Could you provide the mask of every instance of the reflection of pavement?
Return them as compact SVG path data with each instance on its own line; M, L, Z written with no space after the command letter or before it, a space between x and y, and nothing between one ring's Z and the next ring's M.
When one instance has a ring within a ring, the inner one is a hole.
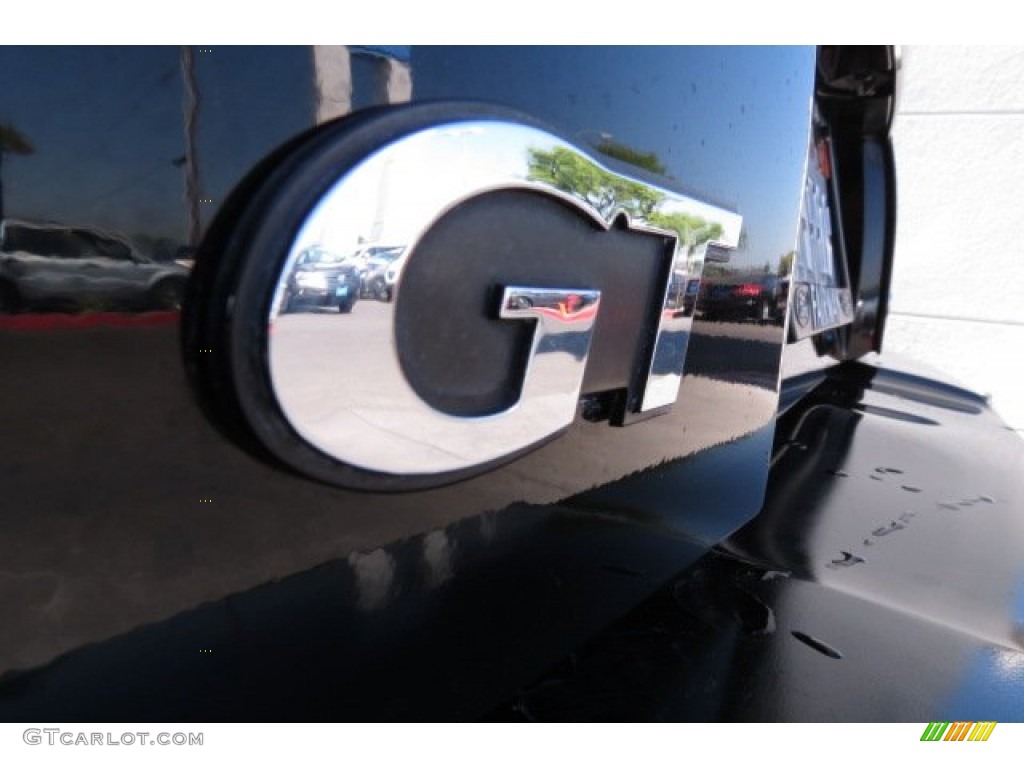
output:
M782 328L777 326L762 326L755 324L694 322L687 358L687 371L693 374L749 384L774 392L778 385L779 363L779 350L782 343Z
M385 356L394 346L385 329L385 315L392 311L392 305L371 301L358 302L349 315L336 312L297 313L279 316L274 323L270 343L274 368L287 374L289 387L296 387L301 393L304 414L312 418L322 418L326 413L313 407L317 401L325 402L329 411L338 399L338 389L333 386L339 380L343 388L359 388L368 399L381 400L379 388L390 377L391 363ZM358 369L353 369L352 360L357 353L363 359ZM370 350L380 350L380 355L365 354ZM287 344L278 343L287 338Z
M694 325L695 332L699 327L699 332L704 335L718 337L730 337L752 341L758 341L776 343L781 343L783 336L783 329L782 325L767 324L763 325L755 322L728 322L706 321L698 318Z
M288 393L288 418L308 426L307 437L315 435L319 444L343 449L357 439L362 455L379 456L381 463L399 468L394 471L423 470L423 446L437 446L438 425L418 418L418 409L409 405L407 384L396 373L393 346L384 321L392 306L376 302L360 302L351 315L301 314L278 317L272 334L271 355L275 370L275 386ZM686 375L672 415L625 428L578 424L569 433L582 429L587 433L580 443L579 472L569 484L556 474L547 475L542 462L531 480L572 493L583 477L599 483L611 465L622 463L621 475L631 471L630 466L654 463L709 445L728 441L763 426L775 411L775 369L762 386L716 381L700 376ZM478 430L466 420L451 420L445 430L464 430L465 438L436 449L438 461L457 453L476 463L485 454L505 455L510 440L521 430L512 419L490 442L485 430ZM745 331L751 328L758 337L778 336L782 329L742 324L715 324ZM417 459L404 459L399 446L404 442L422 455ZM715 375L714 360L706 360L699 373ZM774 345L754 341L769 354L776 354ZM686 419L686 430L680 430L679 419ZM735 367L734 358L721 364ZM532 375L544 375L538 366ZM553 414L547 423L557 423Z
M522 401L488 428L482 430L476 420L448 416L432 408L415 395L399 369L387 315L392 307L367 301L352 316L292 315L277 318L271 338L270 351L275 391L285 413L298 431L320 449L364 468L401 473L444 471L500 458L537 442L573 419L577 402L576 383L566 379L566 358L580 358L573 351L554 348L533 358Z

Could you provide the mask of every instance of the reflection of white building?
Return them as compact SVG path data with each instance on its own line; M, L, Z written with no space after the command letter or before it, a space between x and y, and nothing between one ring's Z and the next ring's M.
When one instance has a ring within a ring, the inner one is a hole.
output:
M412 78L407 47L396 46L387 47L313 46L316 94L316 120L318 124L351 113L354 86L352 65L354 57L365 57L373 66L373 102L390 104L408 102L412 96ZM395 238L397 233L384 231L384 221L393 221L396 208L392 199L390 161L382 169L377 180L376 190L364 190L367 200L376 200L376 211L370 231L357 233L353 246L364 243L376 243ZM340 238L329 232L323 232L321 238L335 241L349 239L344 236Z
M385 221L393 221L393 212L391 196L392 172L393 161L389 158L383 165L378 179L379 183L376 196L377 207L372 226L367 238L369 243L383 242L388 234L384 231Z

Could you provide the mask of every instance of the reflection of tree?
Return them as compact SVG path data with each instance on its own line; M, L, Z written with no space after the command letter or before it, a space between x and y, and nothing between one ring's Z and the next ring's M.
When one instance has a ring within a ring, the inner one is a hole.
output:
M529 148L529 169L528 178L549 184L553 187L585 201L607 218L619 210L626 211L633 219L646 220L665 195L650 187L624 178L605 170L585 157L565 147L556 147L549 151L535 148Z
M8 123L0 123L0 220L4 215L3 183L2 179L3 159L5 154L26 155L34 154L35 149L31 141L12 125Z
M667 175L667 170L662 162L654 152L641 152L612 139L602 137L601 141L596 145L595 149L602 154L619 160L626 163L660 175Z
M702 217L681 212L665 213L654 211L647 220L652 226L676 232L681 243L692 249L706 242L719 239L724 231L722 225L717 222L710 222Z
M795 255L795 251L790 251L781 257L778 269L778 276L783 277L788 276L792 271Z
M700 245L719 239L724 233L723 226L697 215L679 211L667 212L657 209L670 199L666 194L648 185L625 178L606 170L584 156L566 147L556 147L550 150L529 148L529 179L545 183L588 203L607 219L619 211L626 211L633 221L676 233L679 246L677 258L689 259ZM605 140L599 148L602 152L647 169L664 173L664 167L653 153L640 153L626 146Z

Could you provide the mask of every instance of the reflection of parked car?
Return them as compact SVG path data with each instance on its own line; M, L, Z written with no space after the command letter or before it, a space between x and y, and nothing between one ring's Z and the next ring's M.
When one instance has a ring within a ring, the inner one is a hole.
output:
M688 276L684 270L678 269L673 271L670 281L666 298L666 308L681 311L684 316L689 316L693 314L697 292L700 284L700 278Z
M351 311L359 297L360 283L355 264L340 257L319 246L311 246L300 254L288 279L282 311L287 312L295 311L302 306L337 306L340 312L347 313Z
M700 278L692 278L687 280L685 290L682 297L682 307L684 316L692 316L695 310L696 302L700 286Z
M779 279L774 275L744 276L741 282L717 280L705 280L699 290L702 317L707 320L719 320L732 321L755 320L761 323L782 322L785 302L780 303Z
M374 298L381 301L390 301L394 279L389 283L386 274L388 267L396 261L404 252L406 246L387 246L379 245L364 248L356 257L360 262L361 287L360 292L362 298Z
M374 298L381 301L390 302L394 295L394 286L406 260L407 252L404 247L399 250L385 263L368 275L364 281L366 293Z
M0 224L0 312L26 309L50 310L115 309L125 310L178 309L189 270L180 263L158 263L144 256L124 239L95 229L52 224L8 220Z
M684 271L680 269L674 269L671 276L667 292L665 306L666 308L679 310L682 306L682 301L686 283L686 276Z
M779 280L776 298L776 304L777 316L780 323L784 320L787 315L788 311L790 287L790 279L788 275Z

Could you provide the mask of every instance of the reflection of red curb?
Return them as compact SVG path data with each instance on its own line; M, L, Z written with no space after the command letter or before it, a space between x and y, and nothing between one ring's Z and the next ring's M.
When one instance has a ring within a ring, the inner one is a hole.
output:
M117 327L124 328L164 326L178 323L180 316L179 311L156 311L143 313L125 313L105 312L80 314L48 313L0 316L0 330L29 331L72 330L100 327Z
M563 305L558 308L544 307L534 307L533 310L538 313L558 320L564 322L576 323L595 318L598 310L598 304L593 304L585 308L576 312L567 312Z

